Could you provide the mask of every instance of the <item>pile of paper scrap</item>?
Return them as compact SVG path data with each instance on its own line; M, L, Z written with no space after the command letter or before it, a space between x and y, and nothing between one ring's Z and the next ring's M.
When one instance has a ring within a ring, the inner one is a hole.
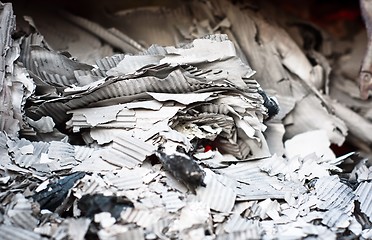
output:
M0 140L0 239L288 239L315 238L326 239L353 238L372 239L372 166L366 157L371 137L360 131L360 126L354 127L355 119L362 118L361 125L371 129L369 120L336 101L336 95L328 94L330 85L336 94L338 84L329 85L330 65L320 49L304 51L285 28L264 18L269 11L226 1L199 1L195 0L173 7L136 8L117 12L106 23L90 20L59 9L30 7L23 18L17 14L17 25L11 3L0 3L0 95L1 99ZM345 139L362 141L352 151L339 155L330 148L345 143Z

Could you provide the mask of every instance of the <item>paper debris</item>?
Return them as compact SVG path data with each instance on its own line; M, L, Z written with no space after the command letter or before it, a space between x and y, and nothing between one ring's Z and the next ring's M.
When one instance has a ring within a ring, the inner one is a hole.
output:
M197 196L200 201L204 203L213 210L221 212L230 212L232 209L236 198L236 194L234 190L223 184L212 171L206 169L206 175L204 180L207 187L203 188L201 187L196 189Z
M362 182L358 187L355 192L356 196L357 194L357 199L360 203L361 205L360 207L362 212L366 214L366 215L370 220L371 222L372 218L372 211L370 206L371 204L371 196L372 186L371 182Z
M325 131L321 130L315 131L310 131L296 136L289 140L284 143L287 157L291 158L297 155L304 157L309 154L316 153L319 157L323 157L326 159L334 159L335 157L334 153L329 148L330 142Z
M208 1L193 0L169 7L161 6L164 2L155 1L153 7L145 7L139 2L134 9L126 3L92 2L89 16L80 12L86 6L80 2L72 15L66 7L62 13L57 5L47 3L25 9L17 4L16 20L11 3L0 4L0 96L2 100L0 124L0 239L7 239L230 239L307 239L371 238L371 162L367 159L370 153L370 102L360 102L357 89L349 71L356 67L339 69L354 45L336 40L306 21L297 22L283 13L279 2L273 7L270 2L261 4L222 0ZM333 49L324 49L332 40ZM305 10L303 6L297 6L296 11Z

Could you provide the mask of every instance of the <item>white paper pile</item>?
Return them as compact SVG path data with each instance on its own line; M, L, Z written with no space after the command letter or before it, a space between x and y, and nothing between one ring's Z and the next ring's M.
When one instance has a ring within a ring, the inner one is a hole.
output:
M58 39L40 15L25 18L34 31L17 39L12 35L15 25L11 4L0 4L0 51L5 58L0 59L0 95L2 100L0 126L0 229L0 239L289 239L311 238L334 239L346 237L367 238L371 236L371 167L365 159L360 160L354 152L338 158L331 149L331 144L341 145L347 135L347 125L330 111L326 98L316 88L318 81L325 80L316 73L319 66L314 67L284 29L262 19L261 15L238 5L222 1L193 1L175 10L166 11L162 8L130 10L113 15L122 21L120 27L109 29L87 19L64 12L55 15L45 12L45 19L56 19L56 24L67 36ZM62 46L74 54L78 60L55 50ZM280 113L271 117L272 106L279 101ZM135 28L131 21L139 23L146 20L145 28ZM185 179L198 179L192 190ZM142 32L151 26L160 31Z

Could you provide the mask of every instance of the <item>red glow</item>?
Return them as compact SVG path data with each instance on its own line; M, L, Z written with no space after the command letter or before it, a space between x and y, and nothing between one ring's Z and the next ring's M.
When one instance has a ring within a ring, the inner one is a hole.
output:
M205 145L204 148L204 152L208 152L208 151L212 150L212 146L208 145Z
M353 21L357 20L360 16L360 15L359 11L355 10L352 10L342 9L338 11L328 15L326 18L326 20L332 21L339 20L344 20Z

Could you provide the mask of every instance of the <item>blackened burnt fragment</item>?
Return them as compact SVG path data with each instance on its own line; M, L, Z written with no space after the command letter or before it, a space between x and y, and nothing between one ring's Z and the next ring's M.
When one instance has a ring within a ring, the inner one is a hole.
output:
M264 102L263 105L267 108L268 112L268 116L266 120L268 120L272 118L273 117L278 114L280 109L278 104L276 100L274 98L270 97L261 89L259 89L258 92L263 98Z
M32 198L40 204L40 209L47 209L51 211L55 210L62 204L65 199L67 195L69 190L73 187L76 182L85 176L85 172L76 172L67 176L53 183L48 184L48 186L43 190L33 195Z
M103 212L109 212L114 218L118 219L123 209L129 207L133 207L133 203L129 200L123 197L111 196L105 196L102 194L98 194L94 195L84 195L78 202L78 207L81 211L81 215L86 217L93 218L95 214Z
M169 172L179 181L186 185L188 189L195 193L195 189L199 186L206 186L204 182L205 173L200 167L194 159L183 151L179 151L179 148L175 151L171 153L165 153L165 150L162 146L155 154L159 159L165 169Z

